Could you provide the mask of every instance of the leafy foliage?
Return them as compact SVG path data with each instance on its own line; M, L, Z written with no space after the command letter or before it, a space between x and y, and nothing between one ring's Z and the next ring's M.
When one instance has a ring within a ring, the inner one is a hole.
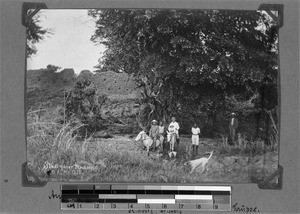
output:
M38 14L27 20L26 25L26 33L27 39L26 50L26 54L27 58L28 58L37 53L37 48L36 50L35 44L43 40L44 40L45 36L53 33L50 29L46 29L40 26L39 24L40 20L40 16ZM27 13L32 12L29 9Z
M101 128L101 125L103 121L101 117L101 106L105 103L107 99L107 95L97 95L95 87L90 80L86 79L80 79L76 84L72 90L65 95L66 105L66 115L68 120L74 119L73 120L77 119L81 121L81 123L85 125L83 130L85 134L89 134L94 131ZM80 135L84 136L84 133L80 133Z
M112 70L116 72L125 72L134 76L144 92L144 101L151 118L166 120L172 114L179 115L181 120L194 121L202 121L212 127L216 123L217 117L220 121L227 117L229 112L235 110L240 115L256 114L263 109L273 109L277 104L277 77L278 61L277 50L278 28L265 14L259 11L202 10L122 10L117 9L113 10L90 10L88 14L96 19L96 29L91 41L106 45L107 49L98 66L101 70ZM249 108L242 108L248 103ZM268 96L274 92L275 96Z

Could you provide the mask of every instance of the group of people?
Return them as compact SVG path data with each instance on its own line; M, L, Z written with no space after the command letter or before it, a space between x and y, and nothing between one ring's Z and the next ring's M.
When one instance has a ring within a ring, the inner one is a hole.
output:
M161 136L165 137L167 134L167 142L170 142L171 136L173 134L175 134L176 138L177 146L179 143L179 127L180 129L178 122L176 122L176 118L172 116L171 121L171 122L168 127L167 131L165 131L165 128L162 121L159 122L159 126L158 123L155 119L151 122L151 126L149 134L150 137L152 138L153 142L156 142L156 140L160 140ZM156 145L157 144L153 143L151 149L154 150L156 149Z
M159 122L155 120L152 120L149 135L152 138L153 142L155 142L163 137L162 139L164 139L166 135L167 137L167 142L169 143L171 139L171 135L175 133L177 147L178 149L179 141L180 141L179 136L179 131L180 127L178 122L176 122L176 118L173 116L169 125L168 126L167 131L166 131L162 121ZM197 153L200 139L199 135L201 134L201 130L200 129L197 125L195 122L192 128L191 129L192 138L191 136L192 148L192 153L195 154ZM236 130L238 126L238 121L236 117L236 114L234 112L230 114L229 125L229 139L230 141L234 141ZM151 147L151 151L156 149L156 143L153 143Z
M155 120L152 121L150 130L149 135L152 139L154 143L156 140L160 140L160 137L163 136L163 137L167 136L167 142L170 143L172 134L175 134L176 143L177 147L177 149L180 141L179 135L179 131L180 127L178 122L176 122L176 118L172 116L171 120L170 124L169 124L166 132L165 133L165 128L162 121L159 122L159 126L157 121ZM199 136L201 132L199 127L197 127L197 123L196 125L195 123L191 130L192 134L192 138L193 152L194 153L198 150L199 142ZM153 143L151 149L154 150L156 149L156 145L157 144Z

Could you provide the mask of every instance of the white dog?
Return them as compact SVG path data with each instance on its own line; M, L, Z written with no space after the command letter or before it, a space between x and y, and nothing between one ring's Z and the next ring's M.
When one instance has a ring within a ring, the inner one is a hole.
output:
M206 170L206 165L211 157L212 157L213 152L212 150L209 154L211 155L208 158L204 157L197 159L189 161L184 163L184 165L190 165L191 167L190 175L198 166L202 165L200 166L202 166L202 171L200 173L204 172L205 168Z

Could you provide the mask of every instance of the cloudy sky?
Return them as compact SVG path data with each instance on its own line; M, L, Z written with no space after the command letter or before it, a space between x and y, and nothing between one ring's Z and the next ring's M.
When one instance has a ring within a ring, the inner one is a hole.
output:
M95 23L92 17L87 16L87 10L63 10L58 9L54 10L41 10L38 14L40 17L40 21L39 25L45 28L49 28L55 34L47 36L42 42L36 44L37 54L28 59L27 64L28 69L33 69L46 68L48 64L59 66L62 68L73 68L76 73L86 69L91 71L95 70L94 66L97 65L99 57L100 57L105 48L101 45L95 45L90 39L95 29Z

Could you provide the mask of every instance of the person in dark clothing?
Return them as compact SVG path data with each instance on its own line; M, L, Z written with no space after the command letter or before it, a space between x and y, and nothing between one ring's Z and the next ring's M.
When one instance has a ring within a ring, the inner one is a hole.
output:
M233 145L233 143L235 139L236 130L238 126L238 118L237 120L236 115L235 113L231 113L230 115L229 126L229 144L232 145Z

